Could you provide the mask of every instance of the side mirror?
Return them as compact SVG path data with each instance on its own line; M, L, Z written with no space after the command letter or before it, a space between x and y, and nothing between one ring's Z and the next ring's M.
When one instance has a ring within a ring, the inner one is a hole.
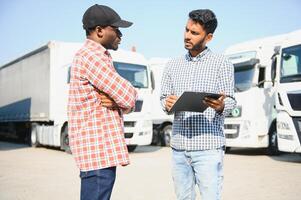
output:
M271 73L271 79L274 86L275 79L276 77L276 73L277 59L275 55L273 58L272 56L272 60Z
M271 73L271 79L274 86L276 75L277 59L277 55L281 54L280 53L281 46L275 46L274 51L274 55L273 53L271 60L272 58Z
M153 91L155 88L155 81L153 72L152 70L150 74L151 80L151 85Z
M257 67L259 69L258 80L258 84L256 84L257 87L262 88L264 87L266 80L265 78L266 74L266 66L264 65L258 64Z

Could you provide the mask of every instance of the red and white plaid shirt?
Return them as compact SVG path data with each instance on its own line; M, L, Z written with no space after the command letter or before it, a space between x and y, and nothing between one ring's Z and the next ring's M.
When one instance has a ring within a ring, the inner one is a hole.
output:
M120 165L125 165L129 164L129 157L124 137L124 132L122 111L134 107L137 96L136 90L130 83L118 75L113 66L112 59L108 51L101 45L91 40L87 39L81 49L76 54L71 69L71 75L69 92L68 115L68 124L69 142L72 153L78 166L81 171L87 171L105 168ZM101 105L99 93L100 91L105 93L111 97L121 109L117 110L109 109Z

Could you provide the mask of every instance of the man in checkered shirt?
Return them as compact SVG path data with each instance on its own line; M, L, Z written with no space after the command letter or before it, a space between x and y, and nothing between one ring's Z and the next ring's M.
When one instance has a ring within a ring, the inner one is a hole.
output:
M222 94L219 99L215 99L206 97L203 102L209 106L203 113L195 112L175 112L171 139L172 155L172 172L177 199L182 200L195 199L195 184L197 184L202 198L202 200L220 200L223 175L223 163L225 139L223 131L224 121L224 117L235 107L236 103L234 99L234 67L224 56L213 53L206 45L213 38L213 34L217 26L217 20L214 13L211 10L205 9L190 11L189 18L185 28L184 39L185 47L188 51L186 55L179 58L173 59L168 63L163 73L160 99L164 110L169 113L171 108L184 91L205 92Z
M80 170L81 184L81 200L106 200L110 199L111 194L115 180L116 172L116 165L122 165L124 166L129 164L129 157L124 137L123 119L122 115L131 111L135 104L137 95L133 86L119 75L114 68L110 54L107 50L110 49L117 50L122 35L118 27L129 27L133 23L122 20L118 14L112 9L106 6L96 4L87 9L83 17L83 27L86 32L87 38L83 46L76 54L73 61L71 69L71 76L69 93L68 114L68 131L71 151Z

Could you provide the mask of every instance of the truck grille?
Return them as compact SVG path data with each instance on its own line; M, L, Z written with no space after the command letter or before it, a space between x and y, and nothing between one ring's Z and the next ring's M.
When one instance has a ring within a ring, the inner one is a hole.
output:
M125 138L132 138L133 137L133 133L126 133L124 134Z
M232 133L226 133L225 131L225 137L231 139L237 138L239 135L239 131L240 125L238 124L224 124L224 129L227 130L231 130Z
M134 127L135 125L135 121L124 121L124 127Z
M294 117L292 118L296 129L297 134L298 134L299 141L301 144L301 117Z
M288 93L288 98L291 106L293 110L301 111L301 94L299 93Z

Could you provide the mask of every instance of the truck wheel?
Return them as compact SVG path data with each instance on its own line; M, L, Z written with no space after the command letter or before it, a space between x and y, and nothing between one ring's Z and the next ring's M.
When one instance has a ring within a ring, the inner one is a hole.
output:
M164 126L163 130L162 128L161 137L161 142L162 146L170 146L171 139L172 129L172 125L169 124L169 125Z
M63 129L62 133L61 134L61 149L65 151L66 153L70 153L71 155L71 152L69 144L68 129L68 125L66 125Z
M269 134L269 142L267 150L267 154L272 156L275 155L279 155L280 153L278 149L278 144L276 128L276 123L274 123L271 128Z
M137 145L127 145L127 148L129 152L132 152L136 149Z
M33 123L32 125L31 123L31 129L29 141L29 145L32 147L37 147L39 146L38 135L38 125L37 123Z
M159 138L159 132L158 128L153 128L153 133L151 145L160 145L160 141L161 142Z

